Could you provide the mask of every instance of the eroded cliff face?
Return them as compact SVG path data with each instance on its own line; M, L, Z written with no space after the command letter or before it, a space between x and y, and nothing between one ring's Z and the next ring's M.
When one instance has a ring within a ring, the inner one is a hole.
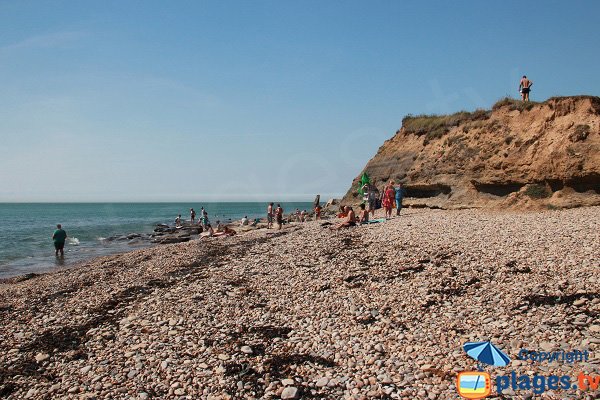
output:
M365 170L380 188L389 180L404 183L408 196L405 202L410 205L446 208L479 207L509 207L513 208L568 207L600 204L600 98L589 96L552 98L542 103L528 103L507 99L497 102L491 111L478 110L472 113L463 112L447 116L409 116L404 119L402 127L392 138L386 141L357 177L345 197L346 202L360 201L357 191L359 178Z

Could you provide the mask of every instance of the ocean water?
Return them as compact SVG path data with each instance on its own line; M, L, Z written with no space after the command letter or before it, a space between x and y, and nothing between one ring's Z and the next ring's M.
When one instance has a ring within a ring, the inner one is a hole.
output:
M158 222L173 225L177 215L181 214L183 219L189 219L189 210L192 206L198 214L202 206L207 210L211 223L218 219L222 221L237 220L246 215L250 218L266 216L267 203L245 202L225 202L223 203L0 203L0 219L2 226L0 235L0 277L8 277L33 272L45 272L54 268L68 266L98 256L118 253L150 245L147 241L134 242L113 240L108 242L107 238L137 233L151 233ZM62 224L69 237L65 246L65 258L55 258L51 237L57 223ZM296 208L310 210L312 202L288 202L281 204L286 213L293 212Z

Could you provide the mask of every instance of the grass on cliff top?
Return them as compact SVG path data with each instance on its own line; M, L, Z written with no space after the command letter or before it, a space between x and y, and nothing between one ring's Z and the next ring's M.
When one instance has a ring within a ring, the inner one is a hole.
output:
M535 101L523 102L522 100L510 98L511 97L506 97L496 102L493 106L491 110L496 110L503 107L509 107L510 111L518 110L521 112L526 110L528 111L537 105L544 103L542 102L533 102Z
M491 112L479 109L473 112L462 111L449 115L420 115L414 116L410 114L403 118L402 125L406 133L411 133L418 136L425 135L424 144L428 143L432 140L440 138L446 134L450 129L466 122L489 119Z

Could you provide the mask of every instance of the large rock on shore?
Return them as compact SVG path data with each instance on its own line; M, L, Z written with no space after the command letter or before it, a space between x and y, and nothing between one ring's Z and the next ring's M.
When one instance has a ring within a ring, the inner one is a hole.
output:
M511 207L515 208L558 207L570 207L600 204L600 98L591 96L554 97L542 103L529 103L508 99L501 100L489 111L462 112L445 116L406 116L401 127L391 139L386 141L357 177L344 198L347 203L360 201L357 191L360 176L367 171L380 190L387 181L403 182L407 191L407 204L445 208L480 207Z

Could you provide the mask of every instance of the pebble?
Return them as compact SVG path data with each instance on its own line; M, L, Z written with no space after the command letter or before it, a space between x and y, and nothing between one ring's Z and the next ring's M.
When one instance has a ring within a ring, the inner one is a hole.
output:
M56 383L38 382L34 375L8 376L5 381L15 384L14 398L86 397L151 399L150 387L163 397L218 400L257 397L255 382L266 398L299 398L366 399L387 397L401 399L448 399L457 397L453 377L457 372L476 369L476 362L464 354L462 346L467 341L490 340L512 358L511 368L518 374L564 375L561 362L541 365L516 360L519 349L543 350L588 349L593 358L600 340L600 326L592 316L600 311L600 300L589 295L600 281L582 280L594 266L598 246L596 230L600 206L560 211L523 213L473 210L434 211L407 208L400 218L336 233L322 228L318 222L285 225L282 235L266 235L265 228L230 238L212 239L141 249L122 255L103 257L65 272L49 273L15 285L0 285L0 323L5 330L19 335L4 335L6 352L0 354L0 369L5 370L35 357L39 368L56 375ZM65 350L44 347L25 348L24 343L36 343L45 335L57 335L63 327L75 336ZM585 295L572 304L553 300L576 294ZM35 299L64 298L63 290L70 290L67 300L40 302ZM23 310L27 310L27 322L18 316ZM80 326L91 326L86 332L80 332Z
M292 386L287 386L289 387L285 387L281 394L281 399L295 399L299 398L299 392L297 388Z

